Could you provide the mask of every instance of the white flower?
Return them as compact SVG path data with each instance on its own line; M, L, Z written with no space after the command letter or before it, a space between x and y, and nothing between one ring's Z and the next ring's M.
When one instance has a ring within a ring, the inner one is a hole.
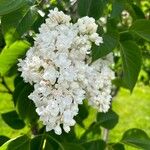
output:
M95 44L99 46L101 42L102 44L103 42L103 41L102 37L98 37L100 36L96 33L94 33L90 36L90 40L93 42L95 42Z
M58 79L59 74L57 70L56 70L54 66L51 66L46 69L45 70L42 77L45 81L46 80L50 81L50 82L52 85L55 84L57 77Z
M34 46L28 50L25 60L19 60L19 68L18 70L22 72L21 76L23 77L25 82L28 82L34 85L34 90L29 96L30 99L34 101L36 107L36 111L40 117L40 119L46 127L46 131L54 130L56 134L61 134L62 130L60 126L62 124L65 132L69 132L71 126L75 125L74 115L75 117L78 113L78 105L83 103L83 101L86 97L89 101L90 106L91 105L99 111L105 112L108 111L111 99L111 81L114 77L112 70L108 67L113 63L113 59L112 55L105 56L107 57L96 61L90 65L91 59L90 57L91 53L92 44L100 45L103 41L102 37L101 37L96 33L97 27L94 19L86 16L82 18L78 19L77 23L73 24L70 22L71 18L58 10L56 7L54 10L50 10L46 23L42 24L39 30L40 32L35 39Z
M50 10L50 12L48 16L49 18L46 20L49 26L50 25L51 27L50 23L52 23L56 25L61 24L65 24L69 23L71 19L70 16L66 15L61 11L57 11L59 10L56 8L54 10Z
M77 24L79 28L79 32L82 34L91 34L96 33L97 27L99 26L95 23L95 19L91 17L90 19L87 15L86 17L85 17L78 19Z

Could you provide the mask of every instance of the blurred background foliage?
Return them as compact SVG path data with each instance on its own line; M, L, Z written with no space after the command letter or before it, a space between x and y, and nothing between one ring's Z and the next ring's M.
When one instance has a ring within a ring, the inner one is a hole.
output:
M1 150L49 150L71 150L75 149L88 150L125 150L123 149L132 150L141 149L150 150L150 108L149 110L150 102L150 35L150 0L80 0L71 7L69 0L13 0L0 0L0 73L0 140ZM17 70L17 59L23 57L28 48L33 45L33 37L38 33L38 29L47 17L49 10L57 6L59 9L72 16L72 21L75 22L77 18L87 15L94 17L99 25L99 33L104 37L104 44L99 47L93 46L92 53L92 60L94 61L102 57L113 51L115 64L112 67L116 74L116 78L113 82L115 86L113 87L112 92L113 97L112 104L112 109L107 113L98 113L92 108L87 106L86 101L84 105L80 106L80 110L79 114L76 118L77 124L68 135L64 133L60 136L56 136L52 131L45 134L45 129L39 121L33 103L27 99L27 95L32 91L32 87L22 81ZM32 107L28 108L29 104ZM14 138L16 139L8 141Z

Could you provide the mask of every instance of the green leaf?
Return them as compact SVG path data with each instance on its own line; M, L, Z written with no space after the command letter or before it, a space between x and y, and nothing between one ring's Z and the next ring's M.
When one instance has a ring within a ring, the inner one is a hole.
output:
M29 140L28 136L24 135L25 136L21 136L17 138L9 140L9 141L4 144L0 147L0 150L30 150L30 138Z
M150 20L142 19L138 19L140 20L136 20L131 27L130 30L135 33L142 38L148 41L150 41Z
M10 139L9 138L5 136L1 135L0 136L0 146L1 146L6 142Z
M26 52L29 48L30 44L26 41L16 41L16 42L9 46L9 47L7 46L5 47L0 55L0 72L2 76L6 74L9 70L13 66L18 62L18 58L22 57Z
M63 146L65 150L85 150L81 145L72 143L64 143Z
M105 150L106 146L106 143L102 140L94 140L96 141L91 141L83 143L82 146L85 146L83 147L87 150Z
M74 126L70 128L72 129L69 131L69 134L63 131L62 136L61 134L61 139L63 139L63 141L67 141L68 143L72 142L72 143L77 141L76 134L74 129L75 127Z
M43 145L44 143L44 139L45 141L44 135L41 135L37 136L32 139L31 138L30 146L30 150L42 150Z
M16 76L14 80L14 87L16 88L18 84L22 81L23 81L23 79L20 74Z
M30 150L30 138L29 140L28 136L24 135L25 136L22 136L9 143L8 148L7 146L7 150Z
M134 128L135 129L130 129L125 132L122 138L121 142L122 142L129 145L139 148L141 148L145 150L149 150L150 146L150 139L146 133L142 130Z
M55 146L53 145L48 141L46 139L46 141L45 145L44 150L54 150L58 149L58 147L56 148L52 148Z
M111 18L115 18L119 19L121 17L121 13L123 10L125 6L125 1L123 0L114 0L112 6Z
M2 49L5 45L4 37L3 37L1 25L0 26L0 53Z
M132 34L130 33L132 32L127 32L123 33L120 33L120 40L121 42L129 40L132 40L130 41L134 40L134 38Z
M15 107L20 93L25 86L26 85L23 80L21 81L17 84L13 93L13 100Z
M45 145L44 150L58 150L56 149L60 150L64 150L63 146L61 145L62 146L61 148L57 142L53 140L48 137L47 136ZM54 139L54 138L53 137L53 139ZM60 144L61 144L61 143L60 142Z
M108 112L104 113L101 112L97 114L97 122L99 122L99 124L103 127L107 129L113 129L118 122L119 118L119 117L114 111L110 109Z
M106 3L106 1L102 0L78 0L78 13L81 17L85 16L89 16L95 18L95 19L99 19L103 12L104 6Z
M9 45L17 39L18 39L25 33L29 30L34 23L38 17L38 15L36 7L31 7L27 6L23 8L22 8L11 13L2 17L1 21L2 23L2 27L5 39L6 44Z
M98 122L93 122L90 126L84 133L81 137L80 139L81 141L94 140L100 139L101 137L100 123Z
M27 0L0 0L0 16L3 15L7 14L22 7L23 6L27 3Z
M103 44L102 44L99 46L94 45L92 48L92 61L94 61L105 56L114 50L118 44L118 38L119 40L118 36L118 32L114 32L116 31L113 32L104 34L103 37Z
M118 35L117 36L118 42L119 40L119 35L118 30L116 30L118 27L118 20L114 18L107 18L106 29L107 27L107 33L110 33L117 32Z
M132 4L132 7L136 15L137 20L138 19L142 19L146 17L145 16L143 12L139 6L135 4Z
M109 144L109 146L111 150L125 150L125 148L123 144L117 143L113 143Z
M85 102L83 105L79 105L79 112L77 116L75 118L76 122L82 127L84 127L83 121L85 121L83 120L87 118L89 114L87 105L86 104Z
M61 142L60 142L55 138L52 136L47 134L47 135L46 139L49 144L49 147L51 145L55 147L58 147L53 149L65 150L65 149ZM49 150L49 149L48 148L48 150Z
M120 46L121 50L121 56L123 64L123 72L122 85L126 88L130 89L132 91L137 81L138 76L140 71L141 65L141 54L140 50L136 44L132 41L124 41L126 42L122 42Z
M33 92L33 88L30 84L26 84L23 88L22 86L22 89L19 94L17 101L17 106L16 104L18 112L18 113L21 118L25 120L29 123L34 124L38 118L38 116L36 112L35 111L35 106L32 100L31 101L28 97L31 92Z
M23 120L21 120L16 112L17 111L9 111L11 112L4 113L2 114L2 118L5 122L7 124L14 129L21 129L25 127L25 122L24 124Z

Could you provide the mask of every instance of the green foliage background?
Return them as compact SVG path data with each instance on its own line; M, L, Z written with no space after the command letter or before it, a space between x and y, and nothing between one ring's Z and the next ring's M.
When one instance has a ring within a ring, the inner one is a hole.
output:
M79 0L72 7L68 0L0 0L0 86L0 109L1 113L0 126L0 150L72 150L76 149L87 150L116 150L133 149L131 148L150 150L150 124L149 126L150 114L149 108L150 100L149 84L150 74L150 19L150 4L149 0ZM113 51L115 64L112 69L115 70L116 78L113 82L114 86L112 93L113 98L112 107L107 113L98 113L93 109L87 105L85 100L84 106L80 106L80 114L76 117L77 125L73 128L69 134L64 133L60 136L55 135L53 131L45 133L45 127L39 122L39 118L35 111L35 107L32 101L27 98L33 89L31 85L24 83L17 70L17 66L18 58L23 58L29 47L33 45L33 38L38 31L39 26L42 24L47 16L49 9L53 9L55 6L66 13L71 15L73 23L80 17L87 15L96 19L99 26L98 32L104 38L104 43L100 46L93 45L92 50L92 62L103 57ZM103 16L108 21L104 24L101 20ZM39 10L43 12L45 16L40 15ZM138 80L138 83L135 89L134 88Z

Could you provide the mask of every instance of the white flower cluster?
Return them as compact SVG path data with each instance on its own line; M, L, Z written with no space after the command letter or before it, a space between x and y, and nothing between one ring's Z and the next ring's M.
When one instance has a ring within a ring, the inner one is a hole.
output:
M60 126L62 124L65 132L70 132L70 126L76 125L75 124L74 116L78 115L78 105L82 103L85 98L89 98L89 104L96 108L100 111L104 112L108 111L111 98L110 94L111 90L111 80L113 77L113 73L109 66L112 62L112 56L108 56L104 59L100 59L90 65L90 55L92 43L99 45L103 42L101 37L96 33L97 27L94 19L89 17L85 17L81 18L74 24L70 23L71 18L56 8L54 10L50 10L46 23L42 24L39 30L40 32L35 39L34 47L30 48L26 55L26 58L23 60L19 60L19 70L23 73L20 75L24 78L25 82L28 82L34 85L34 91L29 96L30 99L33 100L37 108L36 110L40 117L40 119L46 127L47 132L53 129L56 134L61 134L62 130Z

